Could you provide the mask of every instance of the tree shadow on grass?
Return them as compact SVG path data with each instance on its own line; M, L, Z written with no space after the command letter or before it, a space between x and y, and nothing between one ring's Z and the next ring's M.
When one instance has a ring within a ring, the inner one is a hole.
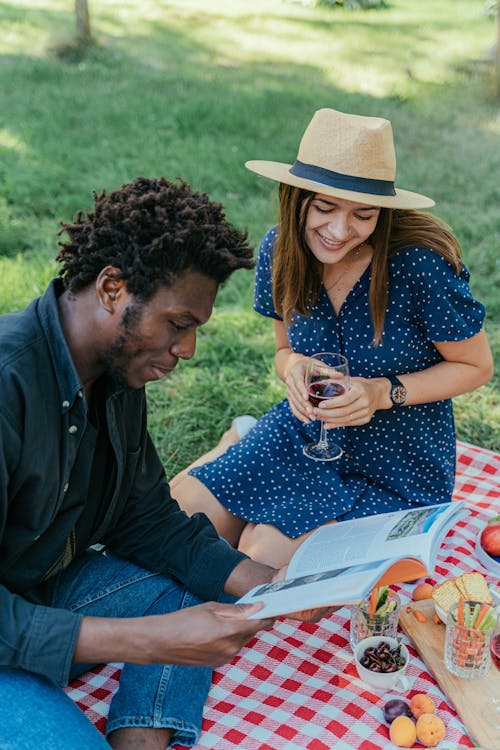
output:
M494 266L494 253L500 237L498 222L500 154L497 135L477 115L474 105L479 93L469 87L460 92L441 84L427 84L412 90L408 99L397 95L378 96L351 91L349 77L332 79L314 56L310 63L276 59L264 51L258 60L246 58L217 40L201 42L203 19L198 13L181 19L175 13L165 22L141 20L140 28L129 28L110 17L99 16L115 33L104 35L94 26L99 43L81 63L70 65L50 57L8 54L0 55L0 87L4 99L0 117L0 223L0 253L40 257L40 246L49 258L54 256L58 219L70 220L76 210L92 206L92 189L113 189L140 174L183 178L225 205L228 218L241 226L249 226L255 241L273 221L270 198L273 184L243 169L245 160L255 158L293 161L303 129L316 109L327 106L350 112L386 116L393 120L398 157L398 185L433 195L445 212L459 201L458 228L467 241L466 255L484 275L486 294ZM272 333L265 338L245 327L233 330L226 364L236 376L248 361L251 365L248 382L238 391L247 404L262 384L261 351L273 351ZM360 18L353 21L333 19L331 29L364 42L362 63L381 54L385 65L398 65L405 41L404 28L390 49L380 49L383 27L375 35ZM218 302L238 318L243 298L246 310L251 304L251 274L234 276ZM70 14L30 8L30 21L37 33L66 34L73 22ZM294 36L325 29L325 21L276 16L276 33L292 45ZM218 364L212 361L197 380L196 399L203 399ZM27 16L11 4L0 2L0 15L20 23ZM228 408L210 396L205 409L224 416ZM204 362L198 360L179 372L179 378L191 377ZM343 47L342 55L353 64L359 48L352 44ZM239 30L235 19L221 19L220 24L229 24L229 38ZM259 36L259 19L249 16L244 22ZM225 351L218 332L217 357ZM481 102L482 111L493 113L493 107ZM427 30L421 29L419 43L425 43ZM189 397L181 408L190 409Z

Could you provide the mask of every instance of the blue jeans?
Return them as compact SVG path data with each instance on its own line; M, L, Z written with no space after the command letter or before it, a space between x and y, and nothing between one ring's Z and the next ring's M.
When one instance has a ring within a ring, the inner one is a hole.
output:
M51 605L91 616L110 617L128 617L166 613L198 604L199 600L170 579L147 571L117 557L107 550L98 551L90 549L53 580ZM107 735L117 728L130 727L172 728L171 745L178 744L191 746L197 742L200 733L203 708L210 687L212 672L210 668L160 664L146 665L125 664L121 674L119 688L111 702L107 724ZM55 683L41 676L19 670L0 669L0 750L56 750L77 747L93 750L109 749L109 745L73 702ZM74 665L71 678L85 671L93 665Z

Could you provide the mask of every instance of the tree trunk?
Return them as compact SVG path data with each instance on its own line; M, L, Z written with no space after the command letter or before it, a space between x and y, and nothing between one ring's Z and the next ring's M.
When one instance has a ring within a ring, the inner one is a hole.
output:
M497 26L496 45L495 60L497 77L500 79L500 0L498 0L497 5Z
M76 28L76 38L78 43L85 45L89 44L91 40L90 23L88 4L87 0L75 0Z

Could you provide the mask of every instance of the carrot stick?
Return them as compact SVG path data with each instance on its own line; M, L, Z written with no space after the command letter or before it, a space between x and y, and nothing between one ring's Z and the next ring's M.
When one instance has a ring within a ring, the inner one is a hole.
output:
M458 624L463 626L464 624L464 600L461 596L458 601L457 612L457 620Z
M369 606L369 613L371 614L375 614L377 601L378 599L378 587L374 587L372 590L371 595Z
M481 605L481 609L474 624L473 625L474 629L478 629L481 623L485 617L490 608L488 604L484 603Z
M414 608L413 613L413 614L418 621L422 623L427 621L427 619L425 615L421 610L415 609Z

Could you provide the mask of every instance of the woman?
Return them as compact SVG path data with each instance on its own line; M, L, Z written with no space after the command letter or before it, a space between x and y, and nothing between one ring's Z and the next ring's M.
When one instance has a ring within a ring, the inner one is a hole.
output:
M426 196L394 188L395 158L391 124L386 120L323 109L316 112L302 137L297 160L293 165L262 161L247 162L247 168L280 183L279 225L268 232L260 246L256 275L254 309L275 321L277 375L285 382L287 398L275 406L239 441L233 426L217 447L171 483L176 497L187 513L206 512L224 538L253 557L272 565L284 565L307 534L324 523L451 500L454 479L455 443L451 398L479 387L492 376L492 359L483 325L484 308L471 294L457 239L440 221L418 210L435 204ZM346 355L351 375L349 390L313 409L304 382L307 358L324 350ZM338 461L316 462L303 455L303 445L318 438L320 414L345 452Z

